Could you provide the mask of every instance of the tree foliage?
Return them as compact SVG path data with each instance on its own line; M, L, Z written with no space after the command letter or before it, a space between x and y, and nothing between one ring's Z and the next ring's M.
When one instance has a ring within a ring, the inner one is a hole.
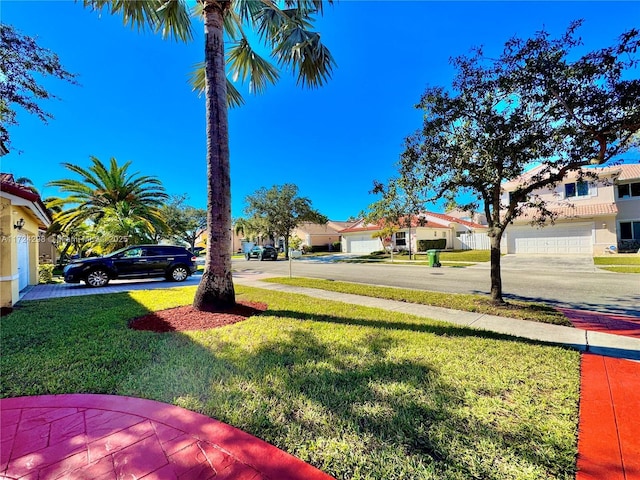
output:
M452 62L457 71L451 88L433 87L427 89L416 107L424 111L423 127L405 140L405 149L398 167L405 181L431 191L430 201L443 199L450 201L469 195L470 201L459 206L464 210L483 210L487 218L491 240L491 291L494 302L503 302L500 269L500 242L506 227L527 208L537 208L540 222L553 217L553 213L535 193L539 189L556 185L571 171L585 177L585 166L604 163L636 146L640 127L640 81L631 74L637 65L636 52L640 42L640 33L635 29L623 34L613 46L596 50L576 58L572 51L582 43L575 33L581 22L574 22L562 37L553 40L544 30L527 40L516 38L509 40L498 59L487 59L479 48L472 55L455 58ZM501 184L525 173L535 163L542 165L505 200Z
M70 163L62 164L69 170L80 177L63 179L48 182L48 186L58 187L66 196L49 200L46 206L54 212L54 222L50 228L51 232L60 233L74 232L80 225L87 224L92 226L97 244L101 246L103 251L110 251L120 247L127 243L123 238L128 237L129 241L138 243L149 241L156 232L167 229L159 209L168 197L159 179L153 176L146 176L129 172L130 161L120 166L115 158L111 158L108 167L96 157L90 157L92 164L87 169Z
M186 194L181 196L175 196L166 204L161 207L161 215L167 226L167 233L172 240L183 242L189 244L192 252L195 248L195 244L198 238L206 231L207 221L207 213L205 209L199 209L185 204L188 198Z
M424 210L424 192L418 183L411 182L409 177L392 178L386 185L378 181L374 181L374 187L371 193L381 195L380 199L370 205L364 218L368 222L380 224L381 229L377 237L381 238L384 244L393 250L393 245L386 239L391 239L394 234L401 229L409 228L408 248L411 256L411 229L418 218L418 214Z
M305 222L324 224L328 221L327 217L312 208L310 199L298 196L298 186L291 184L285 184L281 186L275 185L269 189L261 188L252 195L247 196L245 200L247 206L245 211L250 218L261 219L269 232L273 233L276 238L285 237L285 252L288 259L288 245L291 234L296 227Z
M23 35L12 26L5 24L0 24L0 142L7 147L10 145L10 135L7 127L18 125L16 107L21 108L27 112L36 116L45 123L54 117L40 106L40 101L57 98L36 81L37 77L52 76L75 84L75 75L65 70L56 54L39 46L33 38Z

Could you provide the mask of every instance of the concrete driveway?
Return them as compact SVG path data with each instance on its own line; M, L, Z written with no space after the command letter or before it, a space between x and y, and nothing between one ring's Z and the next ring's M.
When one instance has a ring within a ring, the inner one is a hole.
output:
M501 257L501 269L506 270L539 271L553 271L562 274L562 272L593 272L597 271L593 261L593 257L589 255L538 255L510 254ZM476 265L481 268L490 268L489 262Z

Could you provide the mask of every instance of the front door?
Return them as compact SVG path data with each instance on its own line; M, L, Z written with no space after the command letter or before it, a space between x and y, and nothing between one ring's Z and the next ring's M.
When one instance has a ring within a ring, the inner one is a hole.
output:
M17 243L17 255L18 273L19 277L18 282L20 292L29 285L29 244L27 235L21 234L16 237Z

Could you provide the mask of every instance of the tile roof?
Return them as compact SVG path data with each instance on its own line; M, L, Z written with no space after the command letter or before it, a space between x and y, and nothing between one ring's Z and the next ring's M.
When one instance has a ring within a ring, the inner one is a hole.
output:
M547 209L557 214L559 219L565 219L581 217L592 217L609 215L613 215L617 214L618 210L617 206L613 203L607 203L603 204L571 205L567 204L547 205ZM515 219L516 222L521 221L530 221L538 217L538 209L525 209L522 214Z
M584 171L591 172L604 176L612 176L617 175L616 180L621 181L640 179L640 163L635 164L625 164L602 167L590 168L583 168ZM504 190L508 191L523 183L528 181L544 167L542 165L536 167L520 176L516 178L503 183L502 186ZM566 178L569 179L577 178L577 172L574 171L569 173Z
M436 213L432 212L425 212L425 215L429 215L443 220L450 223L456 223L475 229L483 228L487 228L487 226L483 225L473 222L461 219L445 214Z
M42 200L39 194L27 186L16 183L13 174L0 173L0 191L13 195L31 202L39 207L43 216L50 222L52 221L51 215Z
M450 228L452 222L463 225L473 229L483 229L487 226L456 218L449 215L432 212L424 212L417 216L411 216L411 228L421 227L430 228L428 227L444 228ZM339 231L339 233L347 233L365 231L373 231L380 230L382 227L381 223L373 224L365 224L361 221L350 227Z

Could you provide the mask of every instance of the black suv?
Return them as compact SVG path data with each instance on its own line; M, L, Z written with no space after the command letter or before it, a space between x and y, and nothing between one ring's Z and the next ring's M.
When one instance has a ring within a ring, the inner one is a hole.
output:
M165 245L139 245L124 248L104 257L78 259L64 268L64 278L66 283L79 283L82 279L89 287L101 287L107 285L111 279L121 279L160 277L179 282L184 281L189 276L197 271L196 256L188 250L182 247Z
M247 252L245 256L246 260L250 260L252 258L256 258L262 261L269 258L275 261L277 260L278 254L277 250L272 246L254 246L251 250Z

